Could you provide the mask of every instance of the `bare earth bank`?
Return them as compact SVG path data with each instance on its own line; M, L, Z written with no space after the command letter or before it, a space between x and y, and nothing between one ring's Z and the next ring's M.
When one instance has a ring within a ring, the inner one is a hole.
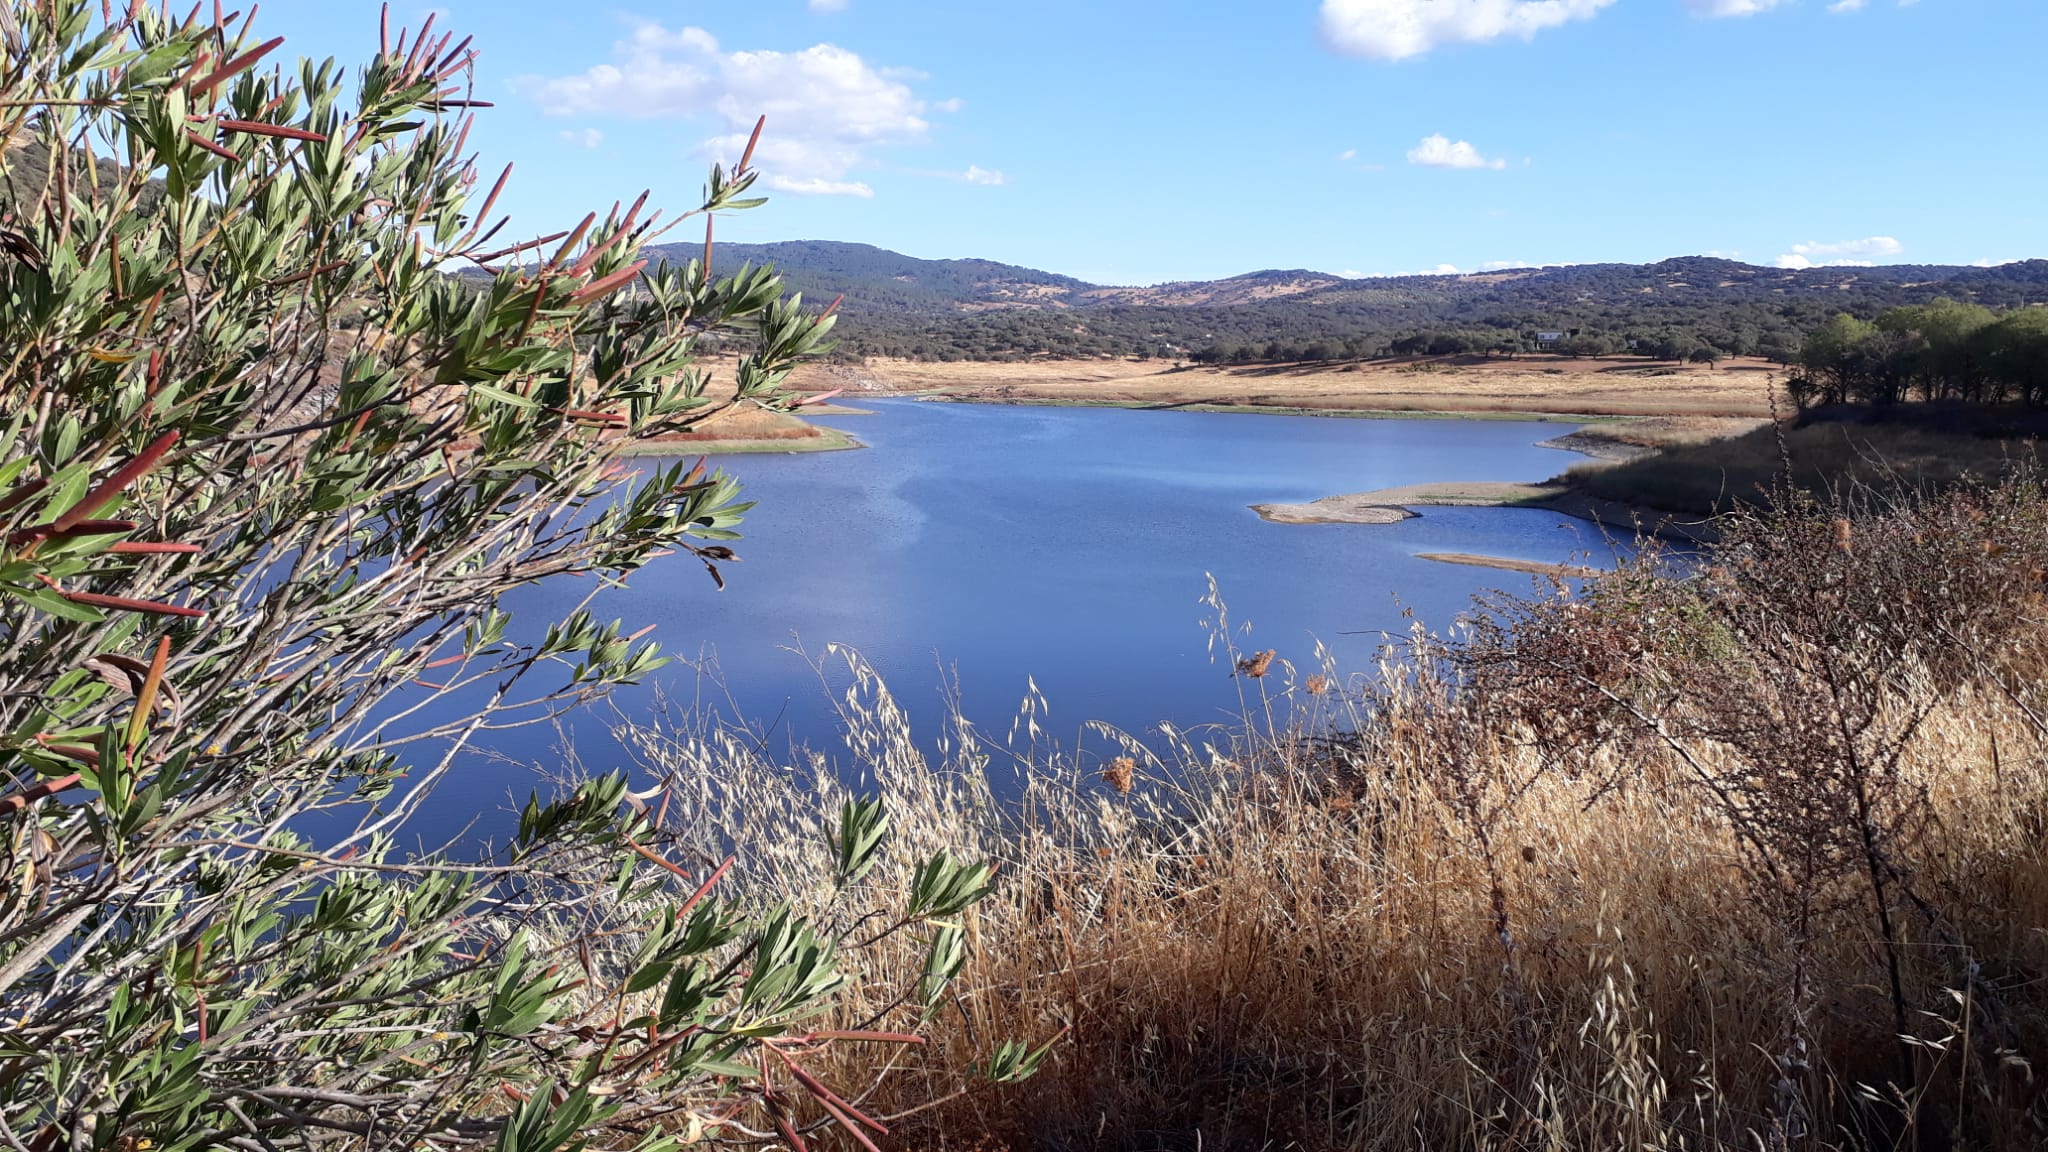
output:
M1431 414L1481 416L1624 416L1761 417L1769 411L1769 387L1782 369L1761 360L1734 360L1717 367L1678 366L1635 358L1570 359L1535 354L1510 360L1479 357L1389 358L1367 361L1235 366L1180 366L1171 361L1123 359L1036 360L1016 362L922 362L876 358L854 365L821 364L805 367L791 381L798 388L874 394L910 394L985 402L1100 404L1143 407L1189 407L1366 414Z

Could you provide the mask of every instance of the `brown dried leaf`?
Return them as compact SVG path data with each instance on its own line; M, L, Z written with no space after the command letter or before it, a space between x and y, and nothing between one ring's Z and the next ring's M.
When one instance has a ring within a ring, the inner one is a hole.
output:
M43 253L33 240L21 233L8 229L0 228L0 250L20 263L36 271L43 271L46 266L46 261Z
M81 667L93 673L121 695L133 698L141 689L149 673L149 663L118 653L109 652L92 657L81 663ZM160 683L153 711L173 727L177 725L182 714L182 700L175 683L166 677Z

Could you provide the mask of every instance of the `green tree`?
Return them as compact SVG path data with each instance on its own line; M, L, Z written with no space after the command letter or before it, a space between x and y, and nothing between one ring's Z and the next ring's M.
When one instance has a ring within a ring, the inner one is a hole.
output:
M1557 351L1564 355L1574 358L1609 356L1619 351L1622 346L1618 338L1609 333L1598 331L1584 331L1558 342Z
M1650 336L1638 338L1635 351L1653 360L1668 360L1682 363L1693 346L1689 338L1679 332L1663 331Z
M1877 329L1896 338L1894 346L1911 359L1910 372L1925 399L1985 400L1977 346L1974 340L1976 333L1994 322L1997 315L1983 305L1960 303L1948 297L1939 297L1927 304L1893 308L1877 318Z
M1837 313L1825 325L1806 336L1800 352L1799 363L1806 386L1795 390L1795 398L1805 395L1807 403L1844 404L1856 393L1867 371L1869 349L1878 334L1875 325L1844 313Z
M0 249L0 845L0 1145L16 1149L491 1147L507 1152L670 1146L692 1121L743 1119L788 1132L820 1118L859 1123L819 1091L776 1088L815 1016L845 979L841 927L780 913L750 918L722 901L716 871L666 859L670 834L615 773L527 806L507 847L484 858L400 851L400 833L476 733L545 718L644 677L661 662L654 644L589 610L516 630L496 601L512 587L575 575L600 588L670 551L695 557L717 579L745 507L732 480L698 465L633 475L618 462L627 441L687 429L732 405L786 405L785 373L824 346L833 320L788 299L761 269L647 263L641 246L659 231L637 201L538 242L492 247L492 203L464 158L468 42L403 32L348 83L332 61L276 70L245 28L87 0L42 0L0 20L0 140L34 143L49 161L38 179L18 181ZM940 854L896 871L914 880L881 922L934 933L933 964L909 982L939 988L958 970L957 929L937 928L987 891L989 869ZM850 805L834 834L850 880L886 852L886 814ZM697 216L752 207L746 159L711 176ZM715 387L697 345L721 331L742 354ZM991 1075L1019 1075L1029 1059L1009 1049ZM463 703L456 720L423 720L437 700Z
M2025 404L2037 406L2048 403L2048 308L2020 308L2005 314L1992 323L1976 330L1972 337L1975 358L1990 383L1994 398L2013 397Z
M1774 329L1765 333L1760 339L1756 350L1757 354L1777 364L1792 364L1798 361L1802 340L1797 333Z

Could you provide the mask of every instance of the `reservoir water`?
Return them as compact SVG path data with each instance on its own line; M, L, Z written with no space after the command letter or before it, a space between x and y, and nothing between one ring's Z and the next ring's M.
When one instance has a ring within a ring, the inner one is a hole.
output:
M747 515L723 593L690 556L655 563L597 600L597 615L656 627L666 653L689 658L614 700L628 716L647 708L656 690L687 701L708 690L694 663L714 663L731 704L783 745L794 739L827 748L837 737L824 691L793 643L817 653L829 642L857 647L882 674L927 740L945 713L941 688L956 678L965 715L1000 738L1031 682L1051 705L1049 731L1070 747L1085 721L1103 721L1138 733L1163 720L1184 728L1232 719L1240 704L1228 661L1211 657L1203 597L1213 574L1246 650L1271 649L1311 672L1318 639L1351 671L1366 667L1387 632L1404 632L1413 616L1443 629L1484 589L1530 590L1530 576L1418 559L1417 552L1470 552L1549 562L1610 563L1615 549L1595 526L1548 511L1439 507L1397 525L1283 525L1265 522L1247 506L1424 482L1545 479L1580 458L1535 444L1562 431L1557 424L1500 421L1388 420L936 403L889 399L858 402L869 414L821 418L869 445L861 451L723 458L759 506ZM532 786L520 768L480 761L443 785L434 807L481 814ZM522 589L506 605L532 631L574 606L587 583ZM544 726L496 734L493 750L526 764L549 761L560 738ZM605 716L572 720L579 748L604 748Z

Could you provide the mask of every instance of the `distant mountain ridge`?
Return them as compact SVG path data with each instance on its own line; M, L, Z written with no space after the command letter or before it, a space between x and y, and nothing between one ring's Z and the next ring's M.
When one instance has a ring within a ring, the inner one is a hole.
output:
M850 308L862 311L918 311L992 302L1026 304L1041 299L1062 301L1095 287L1071 277L980 259L925 260L865 244L825 241L794 241L763 244L718 244L714 250L714 264L727 269L741 263L772 264L783 272L788 289L828 300L843 293ZM677 244L650 250L654 255L676 261L701 257L701 248Z
M981 259L926 260L863 244L825 241L717 245L713 261L722 271L746 263L775 265L789 289L821 303L843 295L842 349L851 354L969 359L1048 355L1171 355L1257 345L1265 358L1324 346L1341 356L1369 354L1401 339L1460 333L1475 350L1529 341L1538 329L1601 332L1621 343L1675 333L1729 349L1781 348L1837 311L1864 315L1945 295L2002 309L2048 302L2048 259L1990 267L1923 265L1781 269L1704 256L1680 257L1644 265L1608 263L1494 270L1469 274L1350 278L1305 269L1256 271L1225 279L1140 286L1101 285L1050 272ZM673 245L649 253L678 262L702 256L695 245Z
M810 296L847 294L846 308L861 311L1042 307L1080 308L1125 305L1168 307L1232 306L1292 297L1307 303L1328 303L1386 292L1511 296L1539 286L1569 285L1604 294L1623 287L1636 292L1839 292L1857 285L1907 289L1930 284L1951 285L1972 298L1985 290L2002 297L2014 289L2042 289L2041 302L2048 302L2048 260L2031 260L1990 267L1904 264L1783 269L1712 257L1677 257L1642 265L1614 263L1499 269L1470 273L1351 278L1305 269L1265 269L1213 281L1179 281L1146 286L1102 285L1055 273L982 259L922 259L866 244L807 240L756 244L720 244L714 252L718 263L775 264L790 288ZM691 245L654 248L653 253L677 261L702 254Z

